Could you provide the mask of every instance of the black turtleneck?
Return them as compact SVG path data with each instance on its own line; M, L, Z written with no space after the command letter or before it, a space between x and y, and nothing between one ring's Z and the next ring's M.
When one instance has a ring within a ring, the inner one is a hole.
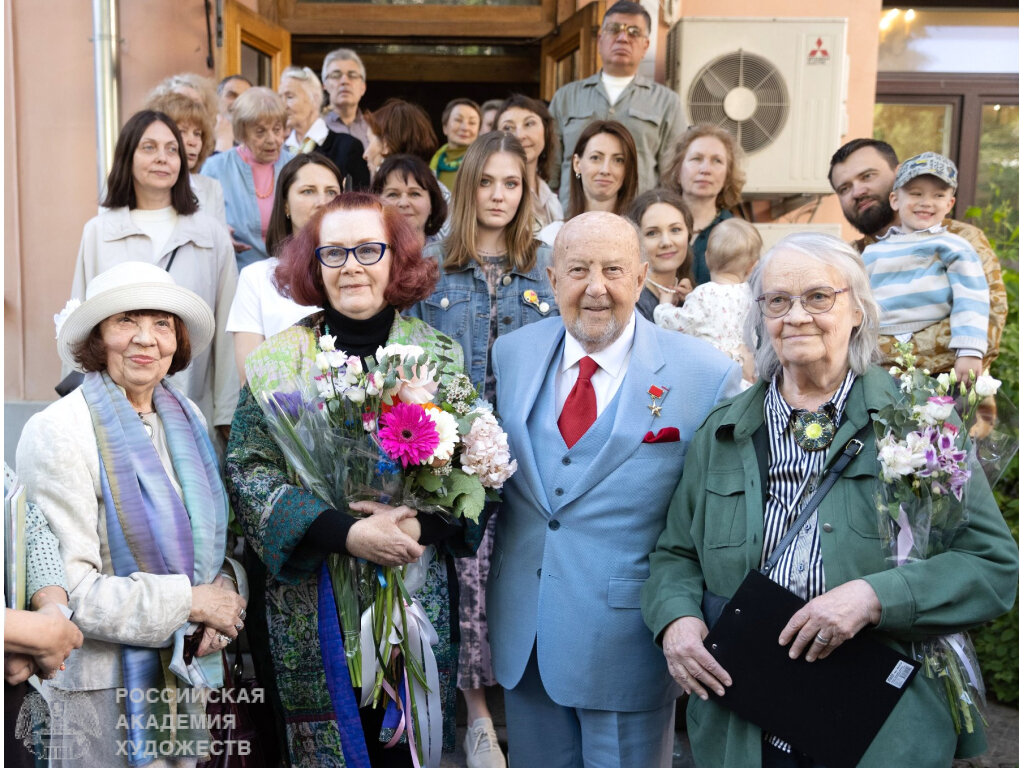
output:
M375 354L378 347L386 346L388 337L395 319L396 309L388 304L375 315L367 319L355 319L347 317L328 305L324 307L327 333L336 336L335 348L349 354L358 356L360 360Z

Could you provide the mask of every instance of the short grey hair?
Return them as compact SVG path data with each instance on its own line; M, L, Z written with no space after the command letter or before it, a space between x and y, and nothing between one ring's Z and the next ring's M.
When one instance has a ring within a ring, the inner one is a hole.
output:
M351 61L355 62L359 69L365 83L366 80L366 69L360 57L354 50L346 48L338 48L330 52L326 55L322 66L321 79L326 82L327 76L327 69L329 65L335 61Z
M280 83L289 78L296 80L306 92L314 106L315 111L318 115L323 104L323 96L324 92L320 80L314 71L308 67L289 66L283 70L280 79Z
M870 281L860 256L853 248L838 238L820 233L808 232L789 235L778 242L762 257L748 281L755 299L763 293L763 273L776 255L782 252L796 252L815 262L838 270L846 282L854 308L862 312L862 323L852 331L847 354L848 366L857 375L863 375L870 366L881 359L879 347L880 310L871 290ZM744 341L753 354L758 374L763 380L770 381L781 371L781 364L767 332L766 320L755 301L748 314L744 329Z
M280 120L283 126L286 120L286 112L283 99L274 91L266 87L256 86L247 90L239 96L232 105L230 111L233 134L236 141L244 144L245 134L248 127L265 119L275 119Z

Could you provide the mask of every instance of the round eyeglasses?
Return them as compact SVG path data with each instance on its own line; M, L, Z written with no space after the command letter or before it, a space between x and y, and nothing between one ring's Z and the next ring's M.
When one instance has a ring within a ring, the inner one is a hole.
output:
M320 263L329 268L340 268L344 266L350 254L354 256L357 262L362 265L367 266L375 264L382 259L386 250L390 246L381 242L368 242L350 248L338 245L324 245L315 249L315 254Z
M792 295L781 292L768 292L758 296L756 300L763 315L769 318L780 318L786 316L790 311L795 301L799 300L804 310L811 314L819 314L827 312L833 308L838 294L848 292L849 288L837 289L825 286L810 289L799 295Z

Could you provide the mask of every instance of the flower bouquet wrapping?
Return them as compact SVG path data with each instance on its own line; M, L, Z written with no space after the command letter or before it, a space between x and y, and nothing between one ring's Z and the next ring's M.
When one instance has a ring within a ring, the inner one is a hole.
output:
M926 370L918 369L910 344L897 344L898 364L889 371L899 382L901 398L874 415L881 479L878 495L879 520L882 541L895 568L946 552L959 532L969 523L969 513L964 502L965 488L978 462L976 444L970 435L984 432L984 438L999 446L997 460L1005 466L1010 457L1003 441L993 439L991 425L981 430L972 430L979 401L997 392L1001 382L985 375L958 383L954 372L931 378ZM977 658L968 633L964 632L914 642L913 651L927 675L943 681L957 734L975 732L974 712L982 712L984 690ZM984 474L997 476L1001 470L991 463Z
M459 518L477 522L486 502L515 471L504 431L465 375L441 376L447 359L434 359L419 346L394 344L380 349L366 363L335 348L335 337L319 335L313 380L297 378L257 397L297 483L336 509L347 510L350 502L368 500L442 516L448 523ZM407 741L417 764L439 765L441 732L438 673L431 646L439 639L415 593L425 583L434 548L428 546L420 560L403 567L384 567L345 555L330 555L328 564L350 677L361 690L361 706L386 706L385 731L392 736L388 746Z

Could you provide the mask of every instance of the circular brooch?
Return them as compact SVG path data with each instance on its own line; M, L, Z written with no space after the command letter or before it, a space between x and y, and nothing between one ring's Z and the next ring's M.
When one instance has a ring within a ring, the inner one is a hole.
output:
M804 450L812 452L827 448L831 443L835 435L835 427L831 418L826 414L820 411L812 412L805 410L794 410L791 419L791 428L798 445Z

